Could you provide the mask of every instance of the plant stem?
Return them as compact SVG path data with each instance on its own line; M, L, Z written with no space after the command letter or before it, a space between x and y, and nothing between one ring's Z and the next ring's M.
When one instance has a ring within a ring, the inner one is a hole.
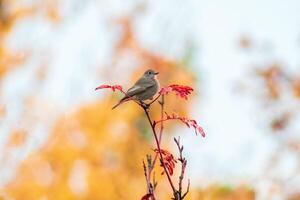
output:
M162 99L161 102L159 102L161 106L161 121L164 117L164 95L162 95ZM164 129L163 122L162 122L160 127L159 140L159 144L161 142L163 129Z
M146 172L145 175L147 183L148 193L151 194L152 194L152 200L156 200L155 199L153 188L151 188L151 184L150 177L151 179L151 174L154 168L158 157L158 153L155 153L155 156L152 163L151 159L150 162L151 162L148 166L147 174ZM161 106L161 121L164 117L164 95L159 95L156 99L149 104L147 105L150 105L161 96L161 101L159 103ZM163 130L163 122L161 122L160 130L159 135L159 145L161 142ZM153 184L155 184L154 182Z
M154 125L155 124L153 124L148 111L146 106L145 108L143 105L143 108L147 117L148 120L152 129L155 140L157 147L161 162L162 165L166 174L170 185L172 189L174 194L176 194L176 190L169 174L169 172L168 172L166 167L163 161L163 156L161 152L161 150L160 143L155 130Z
M146 166L144 160L143 163L144 175L145 175L147 186L147 193L151 195L151 200L156 200L154 193L154 189L152 184L151 183L150 176L148 176L150 171L150 168L149 163L152 164L151 157L149 160L149 155L147 155L147 157L148 169ZM155 182L152 183L155 184Z
M159 102L161 106L161 120L165 119L164 118L164 95L160 96L162 97L161 102ZM160 130L159 135L159 145L161 142L163 130L164 129L163 122L161 122ZM152 164L152 167L149 172L149 176L151 175L151 171L152 171L155 165L158 155L158 153L156 153Z

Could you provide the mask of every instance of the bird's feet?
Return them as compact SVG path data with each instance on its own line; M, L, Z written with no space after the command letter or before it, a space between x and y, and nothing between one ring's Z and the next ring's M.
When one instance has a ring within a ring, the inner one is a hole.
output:
M151 104L146 104L145 102L141 101L140 100L140 104L144 109L148 110L150 105Z

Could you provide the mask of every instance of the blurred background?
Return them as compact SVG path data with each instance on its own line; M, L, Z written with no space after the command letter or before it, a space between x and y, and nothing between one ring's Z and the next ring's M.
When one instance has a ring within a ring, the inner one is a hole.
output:
M296 0L281 1L277 0L227 1L209 0L165 0L161 1L139 0L0 0L0 199L33 200L97 199L102 200L127 199L139 199L146 193L146 184L143 176L142 161L153 146L153 139L145 117L139 108L130 102L113 111L110 109L122 95L108 91L95 92L94 88L101 84L120 84L127 90L145 69L152 68L160 72L159 79L163 86L174 83L192 86L195 90L188 102L169 94L166 100L168 112L175 112L196 119L206 132L206 139L195 135L193 131L175 123L168 123L163 142L165 149L177 152L171 137L180 135L185 148L184 152L188 160L187 175L191 180L191 191L187 198L194 200L225 199L300 200L300 11L300 2ZM164 179L157 172L159 183L157 192L160 199L168 199L171 191ZM157 109L153 108L154 115Z

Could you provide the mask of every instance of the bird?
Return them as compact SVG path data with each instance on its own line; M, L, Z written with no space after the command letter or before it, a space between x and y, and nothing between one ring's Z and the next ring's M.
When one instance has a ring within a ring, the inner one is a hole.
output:
M116 105L111 108L114 109L120 105L121 104L127 101L132 100L142 101L149 100L153 99L153 96L158 92L159 88L159 82L156 77L159 73L151 69L147 69L144 73L142 77L136 81L134 85L130 88L128 90L125 94L125 95Z

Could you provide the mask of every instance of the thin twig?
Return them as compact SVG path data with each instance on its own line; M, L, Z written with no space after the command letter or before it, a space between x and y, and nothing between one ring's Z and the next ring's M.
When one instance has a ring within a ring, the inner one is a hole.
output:
M187 161L185 157L183 157L183 149L184 149L183 145L180 145L180 137L177 138L179 139L174 138L174 140L176 144L179 151L179 156L178 160L180 161L181 165L181 173L179 177L178 186L178 196L179 200L183 200L184 198L187 194L189 192L190 182L188 179L188 183L187 190L182 196L182 188L184 176L187 163Z
M164 119L164 107L165 99L163 94L160 102L159 100L159 102L161 106L161 120ZM159 142L161 142L163 129L164 129L163 123L162 121L160 128L159 138Z
M182 199L184 199L188 193L189 192L190 184L190 179L188 179L188 184L186 192L183 194Z
M151 200L155 200L154 191L155 188L157 183L156 183L154 178L153 184L151 183L150 176L150 174L149 176L152 163L152 159L150 155L145 156L147 157L147 168L145 163L143 159L143 163L144 175L146 180L147 186L147 194L150 194L151 196Z
M157 100L161 95L159 92L159 95L155 98L149 103L147 105L149 106Z
M155 178L155 170L153 173L153 182L152 180L153 184L153 192L154 192L156 188L158 183L157 182Z
M149 192L150 191L150 187L148 178L147 173L147 169L144 161L143 159L143 163L142 161L143 165L144 175L146 180L147 186L147 191Z

